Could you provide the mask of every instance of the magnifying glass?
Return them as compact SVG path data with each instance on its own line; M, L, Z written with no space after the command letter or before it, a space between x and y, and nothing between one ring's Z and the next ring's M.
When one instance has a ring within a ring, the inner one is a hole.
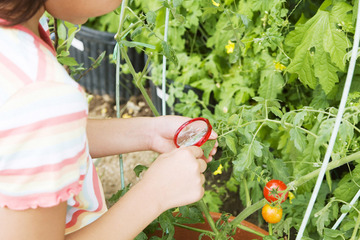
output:
M200 118L195 118L190 120L186 122L178 128L174 136L174 142L176 146L176 147L187 146L199 146L199 147L205 143L211 135L212 127L208 120L209 119L198 117Z

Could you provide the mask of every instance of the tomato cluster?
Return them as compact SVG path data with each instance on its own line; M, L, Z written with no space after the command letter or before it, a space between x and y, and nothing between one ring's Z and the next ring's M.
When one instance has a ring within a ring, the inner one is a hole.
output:
M283 211L280 205L282 203L286 200L288 196L287 187L285 183L279 180L277 180L273 179L273 180L268 181L263 190L263 192L265 199L271 204L266 204L262 209L262 215L265 221L269 223L277 223L281 220Z

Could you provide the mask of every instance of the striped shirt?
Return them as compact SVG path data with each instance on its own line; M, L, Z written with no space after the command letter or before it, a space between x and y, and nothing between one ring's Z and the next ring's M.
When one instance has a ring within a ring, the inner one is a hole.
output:
M67 201L66 233L73 232L94 221L107 210L100 182L89 154L86 132L86 124L88 112L87 102L82 88L70 77L62 66L58 63L48 35L39 23L40 38L24 27L19 25L11 28L0 27L0 206L15 210L23 210L31 208L56 206L63 201Z

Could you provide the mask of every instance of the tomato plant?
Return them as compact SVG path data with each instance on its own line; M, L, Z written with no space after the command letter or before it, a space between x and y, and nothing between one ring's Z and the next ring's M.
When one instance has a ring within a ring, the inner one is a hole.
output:
M274 224L280 222L282 218L283 211L280 205L272 206L270 204L266 204L262 209L262 215L265 221L269 223Z
M288 196L288 192L284 192L287 190L287 187L285 183L280 180L273 179L269 181L268 181L265 186L263 190L263 194L266 200L267 200L270 202L274 202L280 200L281 200L281 203L285 201L286 200ZM284 193L284 197L283 195Z

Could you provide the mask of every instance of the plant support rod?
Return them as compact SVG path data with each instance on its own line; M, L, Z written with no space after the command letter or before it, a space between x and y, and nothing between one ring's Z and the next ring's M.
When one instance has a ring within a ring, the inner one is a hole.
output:
M162 115L166 115L166 70L167 60L165 55L163 55L163 59L162 80ZM168 36L169 15L170 11L169 8L166 8L165 24L164 37L164 41L167 42ZM168 2L170 2L169 0Z
M309 218L315 202L327 168L329 161L335 142L340 125L345 108L346 103L348 96L352 80L356 62L359 44L360 26L360 12L358 8L357 13L357 17L355 34L353 46L352 53L348 70L345 84L339 108L338 114L337 114L334 126L329 143L320 171L319 175L307 208L302 222L297 235L296 240L301 240Z
M117 52L116 67L116 102L117 118L120 118L120 69L120 63L121 59L120 50L119 48ZM123 23L124 21L124 12L127 5L127 0L123 0L122 3L121 8L120 19L119 28L117 34L115 35L115 39L122 30ZM125 189L124 173L123 160L122 156L120 153L119 158L120 175L121 183L121 189ZM120 49L120 46L118 42L117 45Z

